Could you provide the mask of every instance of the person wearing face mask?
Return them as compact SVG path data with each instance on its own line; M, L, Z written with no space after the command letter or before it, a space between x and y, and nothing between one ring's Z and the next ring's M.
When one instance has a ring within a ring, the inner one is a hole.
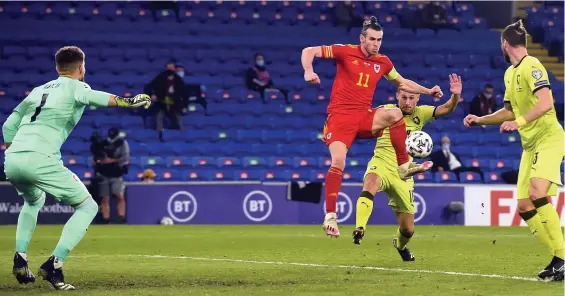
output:
M182 113L186 114L188 105L188 103L196 103L202 106L205 112L205 115L209 115L207 107L208 105L206 98L202 90L202 84L185 84L184 92L185 94L182 99ZM181 65L176 65L175 70L178 76L184 80L185 74L185 68Z
M156 112L156 130L158 131L160 140L164 142L163 133L165 116L169 119L171 123L174 123L175 128L182 130L183 129L181 117L181 112L184 107L185 109L186 95L186 89L183 78L179 74L180 72L184 77L184 67L181 72L176 70L179 66L172 62L171 62L166 65L166 69L158 75L149 83L145 86L144 91L149 94L151 94L153 99L156 100L155 106Z
M439 1L433 1L423 6L425 7L421 10L422 18L422 26L433 29L438 29L450 27L447 21L447 12L446 10Z
M434 152L430 154L430 159L433 161L435 165L432 171L449 171L454 172L459 180L459 173L469 171L478 173L484 182L483 174L481 169L477 167L469 167L463 166L462 162L458 154L452 151L451 142L449 136L444 136L441 140L441 149Z
M125 214L124 184L123 177L127 172L130 159L129 146L127 142L117 128L110 128L108 132L108 137L103 142L104 158L97 160L97 177L99 181L99 194L101 198L100 209L102 216L103 222L107 224L110 220L110 203L109 205L110 196L115 196L117 200L117 210L120 223L125 223Z
M490 84L485 84L483 91L473 98L470 108L470 114L478 116L483 116L491 114L498 109L494 97L494 87Z
M285 97L285 99L288 103L288 91L277 87L275 87L274 83L270 76L270 73L267 71L264 56L258 53L254 56L255 61L254 65L249 68L246 72L245 79L246 85L248 89L259 92L264 102L267 102L267 98L265 98L264 92L267 90L271 90L280 91Z

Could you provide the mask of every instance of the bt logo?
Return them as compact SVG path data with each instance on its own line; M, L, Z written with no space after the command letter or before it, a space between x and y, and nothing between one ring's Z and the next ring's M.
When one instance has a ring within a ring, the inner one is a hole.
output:
M256 222L260 222L266 220L271 214L273 206L272 201L268 194L263 191L259 190L255 190L248 193L245 197L243 201L243 211L246 217L250 220Z
M173 194L169 199L167 205L167 209L169 216L177 222L181 223L190 221L197 213L197 201L195 197L189 192L185 191L180 191Z

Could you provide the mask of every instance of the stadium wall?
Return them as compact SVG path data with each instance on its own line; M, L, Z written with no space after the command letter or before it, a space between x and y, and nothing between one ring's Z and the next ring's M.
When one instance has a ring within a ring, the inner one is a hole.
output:
M157 224L164 217L170 217L178 224L319 224L325 208L323 201L319 203L300 202L289 200L290 188L287 182L268 183L267 182L170 182L151 184L134 182L127 185L127 216L128 224ZM505 185L497 185L417 184L414 195L417 212L415 219L418 225L514 226L525 225L516 212L515 197L516 191L515 186ZM18 215L24 203L10 184L4 183L0 185L0 224L16 224ZM345 183L339 195L338 204L339 222L343 224L355 224L355 203L362 184L352 183ZM71 207L60 204L49 198L41 211L38 222L44 224L64 224L74 211ZM370 224L396 224L396 219L387 204L386 196L382 193L378 193L375 198L376 202ZM561 187L558 196L551 198L561 217L565 202L564 191ZM463 213L454 213L447 208L451 202L464 202L464 209ZM565 226L563 218L560 225Z

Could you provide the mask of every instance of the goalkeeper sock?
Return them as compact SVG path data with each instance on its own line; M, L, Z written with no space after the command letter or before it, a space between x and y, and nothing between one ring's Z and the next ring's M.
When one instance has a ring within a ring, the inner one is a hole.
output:
M413 232L409 233L402 232L400 229L401 228L398 228L395 237L395 247L399 250L404 250L406 246L409 242L412 236L413 236Z
M38 214L40 210L43 206L46 198L43 192L38 199L32 202L25 201L18 218L16 233L16 252L21 253L26 253L30 241L33 233L36 227Z
M522 217L522 218L527 224L531 232L538 241L549 249L550 253L553 254L553 248L552 243L545 229L544 225L541 220L540 216L535 209L533 210L518 214Z
M535 206L538 213L546 231L551 241L553 249L554 254L553 255L562 259L564 259L564 239L560 224L560 220L556 210L548 201L548 197L544 197L533 201L534 206Z
M343 172L341 169L331 166L326 176L325 181L325 195L326 209L326 213L336 212L338 194L342 183L342 176Z
M390 135L390 139L391 143L394 148L396 154L397 162L399 166L406 163L410 161L408 153L406 149L406 144L405 144L407 137L406 127L404 119L401 119L389 127Z
M63 262L71 251L82 239L86 233L88 227L98 212L98 205L90 196L87 200L75 208L75 212L67 222L64 227L61 237L53 253L53 254L59 261Z
M373 206L373 201L374 195L367 191L362 191L357 201L356 210L356 227L362 227L366 229L367 224L372 212Z

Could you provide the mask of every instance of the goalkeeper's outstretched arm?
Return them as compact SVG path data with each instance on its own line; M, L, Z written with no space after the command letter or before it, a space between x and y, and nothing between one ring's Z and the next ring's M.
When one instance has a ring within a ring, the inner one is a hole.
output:
M111 107L134 108L144 106L142 107L148 108L151 103L151 99L148 95L144 94L139 94L132 98L126 98L108 93L100 91L89 89L83 89L75 92L75 99L82 104L95 106L102 107Z

